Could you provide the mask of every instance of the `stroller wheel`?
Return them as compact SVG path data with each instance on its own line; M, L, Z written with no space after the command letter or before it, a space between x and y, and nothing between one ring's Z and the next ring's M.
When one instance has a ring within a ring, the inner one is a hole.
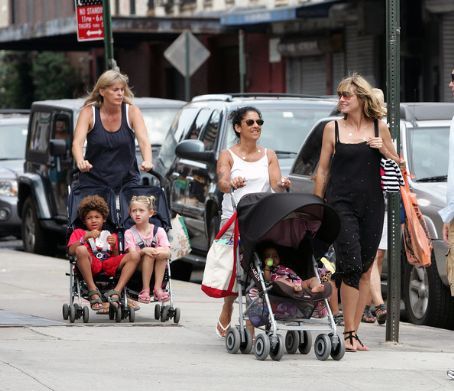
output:
M245 341L241 342L240 345L240 350L242 354L248 354L251 352L253 345L253 338L251 333L248 328L244 328L244 331Z
M109 318L110 320L114 320L115 316L115 310L116 310L114 306L113 305L109 305Z
M288 354L295 354L298 350L300 343L299 331L291 330L287 332L285 338L285 347Z
M155 307L154 316L156 320L159 320L160 318L161 312L161 308L160 304L156 304Z
M64 305L63 303L62 310L62 315L64 320L68 320L69 314L69 305L65 303Z
M272 360L276 361L280 361L284 353L284 347L285 345L284 338L281 334L277 334L277 339L274 344L274 347L271 343L270 353L269 353Z
M161 322L164 322L168 320L169 314L169 306L163 306L161 310Z
M135 310L133 308L129 308L129 310L127 311L129 311L128 315L129 321L130 323L134 323L135 321Z
M338 360L337 361L342 359L345 353L345 344L343 339L341 338L336 334L330 334L331 344L331 356L334 360Z
M175 324L178 324L180 320L181 312L182 311L178 308L175 308L174 312L174 316L173 320Z
M241 340L240 333L237 327L230 327L225 337L225 343L227 352L231 354L236 354L240 348Z
M328 358L331 353L331 341L328 335L324 334L321 334L317 336L317 337L314 344L314 352L318 360L323 361L324 361Z
M83 310L83 321L84 323L88 323L89 319L89 308L86 306L84 306L82 312Z
M256 359L261 360L261 361L265 360L270 352L270 341L267 335L263 333L259 334L256 338L255 347L255 353Z
M301 333L300 331L300 343L298 347L299 350L301 354L307 354L310 352L312 343L312 337L310 332L306 331L302 331Z
M117 306L115 310L115 320L117 323L121 322L122 318L122 309L121 305L117 305Z
M70 323L74 323L76 318L76 310L75 305L70 305L69 308L69 317Z

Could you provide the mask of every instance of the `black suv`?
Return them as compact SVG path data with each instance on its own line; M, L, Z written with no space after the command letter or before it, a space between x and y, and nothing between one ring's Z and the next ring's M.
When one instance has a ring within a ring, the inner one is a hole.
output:
M67 203L68 187L72 181L73 163L71 152L72 136L79 111L83 104L83 99L72 99L70 100L52 100L36 102L32 105L29 119L24 168L24 173L18 177L18 212L22 219L22 237L25 251L43 254L52 254L57 244L62 244L66 230L67 218ZM135 98L134 102L141 110L150 135L154 157L156 158L163 139L178 109L186 102L173 100L153 98ZM149 174L144 174L142 178L143 184L152 180Z
M222 95L205 95L196 97L182 108L175 118L165 140L156 164L157 171L167 178L168 194L172 211L184 216L191 239L193 254L187 260L193 262L205 262L198 254L205 254L219 227L222 194L217 190L216 163L220 152L237 142L231 123L228 119L230 113L239 107L246 106L256 106L262 113L264 121L260 144L273 149L277 154L283 174L287 175L300 146L304 141L314 122L336 112L336 99L325 97L265 94Z

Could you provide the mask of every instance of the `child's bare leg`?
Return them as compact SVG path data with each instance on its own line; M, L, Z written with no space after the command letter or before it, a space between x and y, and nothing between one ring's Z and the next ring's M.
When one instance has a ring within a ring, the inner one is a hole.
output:
M158 290L162 289L162 284L166 268L167 263L167 259L160 259L162 260L157 260L154 262L155 266L155 277L154 290Z
M299 281L295 281L293 284L293 288L295 292L301 292L303 289L303 281L301 280Z
M143 255L140 266L142 273L142 289L146 289L150 290L150 282L152 275L155 262L155 258L151 256L147 255Z
M78 269L87 285L88 290L96 290L97 288L94 281L92 272L91 267L91 256L85 246L78 246L75 251L76 259L76 264Z
M129 280L138 266L140 262L140 254L136 253L131 252L131 253L126 254L123 258L120 263L119 268L121 272L118 282L114 289L119 292L123 290Z

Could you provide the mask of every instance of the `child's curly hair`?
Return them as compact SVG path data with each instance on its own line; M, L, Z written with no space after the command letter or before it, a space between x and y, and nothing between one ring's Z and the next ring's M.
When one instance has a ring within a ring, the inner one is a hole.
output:
M109 209L106 201L101 196L95 195L90 195L92 196L87 196L83 198L79 206L78 210L78 214L81 220L84 220L88 213L92 211L98 211L106 220L109 213Z

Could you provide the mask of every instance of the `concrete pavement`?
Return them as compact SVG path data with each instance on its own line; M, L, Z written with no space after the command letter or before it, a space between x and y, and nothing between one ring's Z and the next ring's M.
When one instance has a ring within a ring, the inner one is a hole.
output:
M154 320L154 305L144 305L136 314L136 322L132 324L126 321L117 324L91 312L89 325L78 320L73 326L61 319L61 305L68 300L68 264L63 260L8 250L0 250L0 390L120 390L129 389L136 391L148 389L177 390L273 390L277 389L300 390L454 390L454 381L447 379L446 368L454 368L454 335L452 331L400 323L400 344L385 343L385 326L363 324L359 334L372 350L365 352L347 353L341 361L318 361L312 351L307 355L285 355L279 363L268 358L265 362L256 361L254 355L228 354L223 343L215 334L214 330L221 303L204 295L197 284L174 281L175 304L181 309L180 326Z

